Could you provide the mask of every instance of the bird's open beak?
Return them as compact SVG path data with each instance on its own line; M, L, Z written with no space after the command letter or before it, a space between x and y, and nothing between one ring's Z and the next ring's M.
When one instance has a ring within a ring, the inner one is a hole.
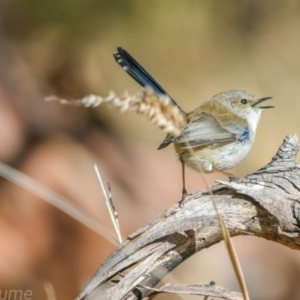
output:
M254 107L259 104L265 101L274 98L272 97L265 97L257 99L257 101L255 101L252 105L252 107ZM273 106L259 106L258 108L262 109L273 108L275 107Z

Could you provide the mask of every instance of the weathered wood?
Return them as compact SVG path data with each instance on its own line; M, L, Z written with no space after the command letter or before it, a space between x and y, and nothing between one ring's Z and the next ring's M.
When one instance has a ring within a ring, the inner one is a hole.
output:
M217 218L212 203L212 196L216 204L220 215L224 220L231 236L244 235L253 235L277 242L294 249L300 249L300 240L299 236L300 228L300 166L294 162L299 148L297 136L288 136L284 141L270 163L256 172L243 178L230 182L220 181L210 189L200 191L188 197L182 208L175 204L158 216L143 228L127 238L106 260L78 298L97 299L141 299L151 292L145 287L153 287L169 272L190 256L221 241L222 236Z

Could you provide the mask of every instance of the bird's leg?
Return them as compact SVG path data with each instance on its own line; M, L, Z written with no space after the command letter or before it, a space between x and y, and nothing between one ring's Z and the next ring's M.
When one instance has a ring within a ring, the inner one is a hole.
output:
M182 160L181 162L182 166L182 197L184 197L188 194L186 189L185 186L185 164Z
M228 176L230 182L236 181L240 178L237 177L233 174L229 172L222 171L218 171L221 173L226 176Z
M186 189L185 186L185 163L180 159L182 167L182 198L179 202L180 207L183 207L183 203L185 199L188 194Z

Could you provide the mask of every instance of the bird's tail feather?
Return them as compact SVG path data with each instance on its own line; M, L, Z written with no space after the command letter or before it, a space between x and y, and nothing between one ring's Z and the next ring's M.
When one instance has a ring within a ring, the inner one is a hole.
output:
M171 100L172 104L176 105L182 112L182 110L176 102L164 89L153 77L153 76L140 65L127 51L120 47L118 47L117 52L113 54L115 59L120 66L138 83L145 88L150 88L159 96L168 96Z

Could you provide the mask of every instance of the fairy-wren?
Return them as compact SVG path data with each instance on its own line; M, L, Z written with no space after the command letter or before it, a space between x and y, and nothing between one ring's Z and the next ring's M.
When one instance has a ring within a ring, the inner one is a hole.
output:
M180 136L176 137L168 134L158 149L162 149L174 142L175 149L182 164L182 170L183 188L182 190L183 198L187 193L185 186L185 164L197 171L208 173L215 171L222 171L230 169L239 164L248 154L252 147L254 141L257 128L261 115L263 109L274 107L272 106L259 106L257 105L273 97L269 97L257 98L253 95L245 91L231 90L217 94L192 111L187 113L182 110L173 98L171 98L158 82L125 50L119 47L114 55L117 62L128 74L142 86L146 88L150 88L159 96L169 96L171 100L171 104L176 106L183 112L185 119L185 125Z

